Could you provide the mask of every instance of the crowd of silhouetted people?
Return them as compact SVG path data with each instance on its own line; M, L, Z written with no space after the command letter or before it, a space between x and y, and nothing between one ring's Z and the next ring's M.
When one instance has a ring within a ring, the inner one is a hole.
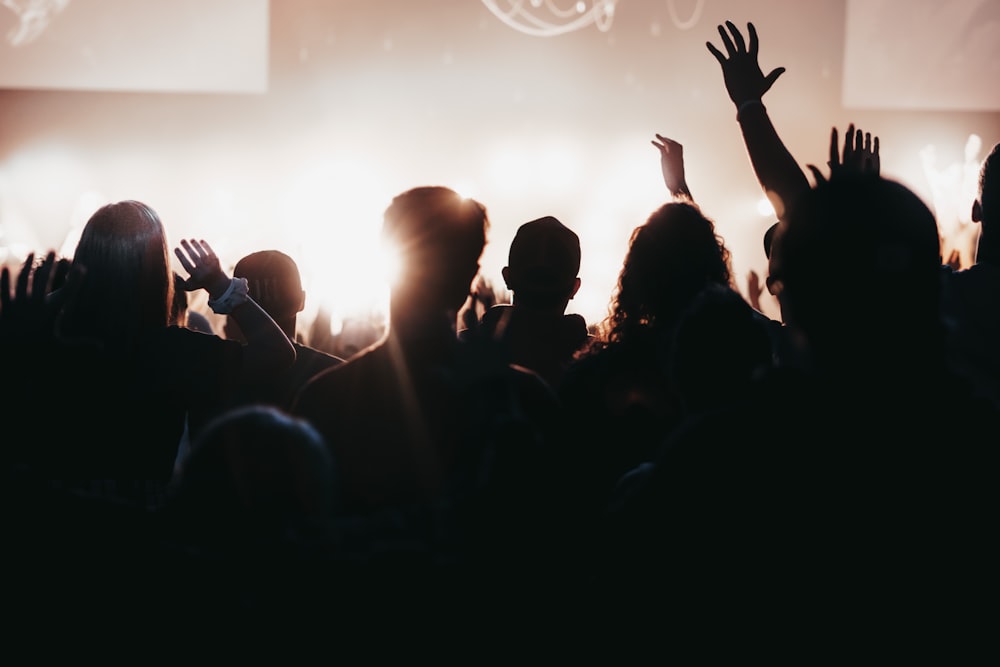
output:
M344 353L297 330L306 299L295 260L275 248L248 254L228 273L208 242L195 238L169 244L167 224L140 200L109 203L92 214L71 257L41 252L1 275L0 330L4 360L4 468L7 592L25 610L113 608L118 614L252 614L279 617L325 609L382 624L387 616L507 610L519 618L573 617L605 624L629 614L739 619L739 624L872 628L904 617L928 624L975 617L975 605L992 602L995 451L1000 440L1000 143L984 159L971 217L979 226L974 265L958 269L945 261L936 217L912 190L881 172L879 138L854 127L831 133L829 164L803 168L786 149L762 101L784 70L761 71L756 30L727 23L707 49L718 60L755 175L774 206L777 219L762 240L768 274L745 295L737 289L729 248L685 179L682 143L655 133L666 191L663 204L633 228L605 321L589 323L571 309L580 284L581 246L572 224L540 212L510 239L493 239L486 205L440 185L419 185L396 195L383 213L382 239L402 252L384 336ZM510 244L502 278L512 302L498 303L476 287L486 239ZM188 294L200 290L224 329L189 305ZM780 303L780 318L765 316L758 301L765 288Z

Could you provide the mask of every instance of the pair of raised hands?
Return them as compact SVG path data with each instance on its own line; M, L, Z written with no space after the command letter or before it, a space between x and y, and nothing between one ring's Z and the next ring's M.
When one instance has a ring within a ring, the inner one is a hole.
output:
M831 178L848 173L870 173L876 175L880 175L879 138L861 130L850 124L845 134L842 151L836 126L831 131L828 166ZM686 180L683 157L683 146L677 141L657 133L651 143L660 153L661 170L664 183L671 196L692 199ZM808 165L817 183L828 180L815 165Z
M30 253L22 264L15 280L9 267L4 266L0 274L0 338L22 340L51 336L56 316L62 304L71 298L85 279L86 269L76 263L72 266L61 289L54 293L53 285L59 261L54 251L49 251L43 259L37 262L35 253ZM216 296L227 288L229 280L212 248L205 241L183 240L175 252L182 265L190 275L183 283L183 288L189 291L204 288Z

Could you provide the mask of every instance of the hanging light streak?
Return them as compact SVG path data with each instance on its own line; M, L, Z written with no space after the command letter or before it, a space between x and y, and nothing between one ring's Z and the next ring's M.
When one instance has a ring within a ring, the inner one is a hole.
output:
M483 4L506 25L522 33L539 37L552 37L578 30L593 25L601 32L608 32L611 28L619 0L578 0L568 3L559 3L555 0L483 0ZM694 0L694 6L688 18L682 18L677 8L677 0L666 0L672 22L679 30L688 30L699 24L705 0Z
M554 0L486 0L482 3L498 18L508 26L518 31L532 36L551 37L571 32L593 25L602 32L610 30L614 17L617 0L590 0L589 4L583 0L574 1L569 8L563 8Z

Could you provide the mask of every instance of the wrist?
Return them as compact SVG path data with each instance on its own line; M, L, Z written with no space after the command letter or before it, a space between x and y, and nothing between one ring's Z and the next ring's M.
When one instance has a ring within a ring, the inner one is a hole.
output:
M675 197L690 198L690 192L686 182L682 182L676 187L672 189L672 195Z
M208 293L210 300L218 300L230 287L231 283L231 279L225 276L225 274L221 274L217 279L213 279L210 283L205 285L205 288Z
M737 121L741 121L746 113L750 112L756 109L762 111L766 110L760 98L756 99L749 99L742 102L737 105L737 113L736 115Z
M232 312L234 308L247 302L249 298L248 293L248 283L246 278L233 278L228 280L225 289L216 296L210 296L208 304L215 314L228 314Z

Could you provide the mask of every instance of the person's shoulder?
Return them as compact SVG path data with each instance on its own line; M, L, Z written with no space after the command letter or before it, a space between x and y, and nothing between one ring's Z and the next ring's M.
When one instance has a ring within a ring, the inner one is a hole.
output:
M581 346L593 338L589 331L587 322L583 316L578 314L570 313L563 315L561 322L561 333L567 341L577 342Z
M345 362L343 358L299 342L293 342L297 356L297 363L312 366L333 367L341 364Z
M481 323L484 325L489 325L498 323L505 317L509 317L514 311L514 307L510 304L495 304L485 311L481 319Z
M315 397L324 397L322 401L333 395L349 395L357 390L370 379L379 375L375 368L380 362L380 351L376 348L370 348L346 360L333 356L334 362L318 370L301 389L298 396L298 403L303 406Z
M216 334L203 332L180 326L173 325L149 331L144 340L147 346L155 349L157 348L194 354L201 352L207 353L238 350L242 348L241 342L226 339Z

